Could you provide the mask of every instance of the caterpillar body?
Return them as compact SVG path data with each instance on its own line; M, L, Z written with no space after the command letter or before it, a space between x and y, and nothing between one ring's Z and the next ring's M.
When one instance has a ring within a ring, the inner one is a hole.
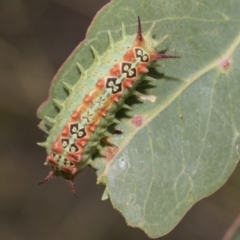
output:
M146 33L142 33L140 19L138 16L138 26L137 35L127 35L123 24L122 27L122 39L114 43L110 31L108 31L109 45L107 51L100 56L96 50L92 47L92 51L95 57L95 61L88 70L84 70L80 64L76 64L81 73L80 78L76 84L72 86L64 82L63 85L70 93L64 102L53 98L55 104L60 110L55 118L45 117L39 125L40 129L43 123L52 124L45 142L37 144L46 148L47 154L45 164L52 168L47 176L40 184L58 176L65 178L75 196L73 180L82 168L92 161L92 156L101 146L101 139L109 135L109 133L107 129L109 125L118 121L115 116L116 112L122 108L130 107L124 103L126 98L136 93L135 89L143 79L146 79L146 74L151 63L158 60L168 58L177 58L177 56L170 56L159 53L154 49L167 37L157 40L152 38L153 25Z

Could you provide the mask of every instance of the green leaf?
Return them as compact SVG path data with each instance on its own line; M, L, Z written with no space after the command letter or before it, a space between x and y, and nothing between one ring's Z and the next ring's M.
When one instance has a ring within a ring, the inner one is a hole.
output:
M240 240L240 230L239 228L236 234L236 236L235 234L231 240Z
M137 23L137 15L141 17L143 31L147 30L155 21L154 37L159 38L169 34L168 39L159 46L159 51L164 51L168 54L181 56L180 59L163 60L149 73L157 79L155 87L144 89L154 102L146 100L141 104L137 103L132 105L134 109L128 112L133 117L123 119L117 127L124 133L112 136L111 140L118 148L110 147L104 151L115 156L106 160L102 158L95 159L95 166L98 170L98 182L106 184L105 198L109 195L114 207L122 213L129 225L143 229L147 235L154 238L166 234L175 226L194 203L216 191L226 182L234 169L239 159L240 105L240 72L239 68L240 56L240 23L239 19L240 1L236 0L229 1L221 0L201 0L197 1L157 0L146 1L138 0L115 0L110 3L97 15L87 34L86 41L79 45L57 74L51 88L48 102L38 111L38 115L41 119L46 115L54 117L57 113L52 101L53 98L64 99L67 95L62 86L62 82L75 83L80 77L75 63L79 62L87 69L93 61L90 45L94 46L100 53L104 52L108 45L107 30L110 30L115 41L119 39L121 34L121 24L124 23L128 34L136 33Z

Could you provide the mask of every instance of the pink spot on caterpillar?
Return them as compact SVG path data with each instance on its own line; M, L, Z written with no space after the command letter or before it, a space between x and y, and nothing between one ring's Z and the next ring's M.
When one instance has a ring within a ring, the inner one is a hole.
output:
M76 110L75 110L73 114L71 116L73 120L77 121L80 117L80 108Z
M134 118L133 116L131 123L132 121L132 124L136 127L140 127L142 125L143 121L143 117L141 116L135 116Z
M128 51L124 56L124 60L129 61L133 61L134 59L134 55L133 51Z
M114 103L114 102L118 102L121 95L120 94L116 94L111 97L111 101Z
M104 87L105 81L103 80L99 80L96 85L98 85L96 86L100 89L103 89Z
M222 58L219 64L219 66L222 72L227 72L225 71L229 70L230 67L232 62L231 59L227 58L223 58L223 60Z
M80 140L76 140L77 145L82 146L80 147L84 147L87 143L88 139L78 139Z
M67 159L74 163L80 163L82 159L82 156L78 153L80 152L77 152L73 153L68 153L67 155ZM74 167L70 169L68 169L72 175L76 173L77 169ZM65 166L64 168L66 168Z
M133 81L129 79L129 81L127 78L123 84L124 88L131 88L133 84Z
M95 131L96 127L97 126L93 123L91 124L89 124L88 128L87 126L88 131L93 132Z
M110 75L113 76L118 76L120 74L120 70L118 65L115 65L110 71Z
M61 143L59 138L58 141L55 142L52 146L53 151L59 154L61 154L63 150L62 144Z
M107 115L108 109L104 108L100 110L99 113L100 117L105 117Z
M87 96L84 98L84 102L87 104L91 103L92 99L92 97L91 96Z
M68 126L65 126L62 131L63 132L61 132L63 136L68 137L69 135L69 131Z
M138 72L142 74L143 73L147 73L148 71L148 70L147 66L143 65L140 65L138 68Z

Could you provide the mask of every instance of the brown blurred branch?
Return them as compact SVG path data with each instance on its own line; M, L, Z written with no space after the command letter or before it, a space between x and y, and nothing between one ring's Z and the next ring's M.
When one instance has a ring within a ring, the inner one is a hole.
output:
M227 231L222 240L231 240L234 235L237 231L240 226L240 214L234 221Z

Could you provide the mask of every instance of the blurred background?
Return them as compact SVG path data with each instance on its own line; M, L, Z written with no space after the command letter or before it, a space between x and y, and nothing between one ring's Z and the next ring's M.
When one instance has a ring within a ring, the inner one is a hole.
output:
M58 179L41 186L36 184L45 177L48 171L43 165L46 155L45 150L37 146L36 142L44 140L44 133L37 128L39 121L36 116L36 109L47 97L49 85L56 72L64 61L73 50L84 38L88 27L97 11L109 1L105 0L0 0L0 150L0 240L40 239L49 240L77 239L88 240L127 240L132 239L145 240L149 239L141 230L128 227L120 213L113 209L110 200L100 201L105 187L96 185L96 176L93 169L86 169L85 174L77 178L75 182L78 199L73 197L65 181ZM211 196L198 202L187 214L171 233L161 238L163 240L183 239L188 240L220 240L240 211L240 166L238 166L226 184L218 191Z

